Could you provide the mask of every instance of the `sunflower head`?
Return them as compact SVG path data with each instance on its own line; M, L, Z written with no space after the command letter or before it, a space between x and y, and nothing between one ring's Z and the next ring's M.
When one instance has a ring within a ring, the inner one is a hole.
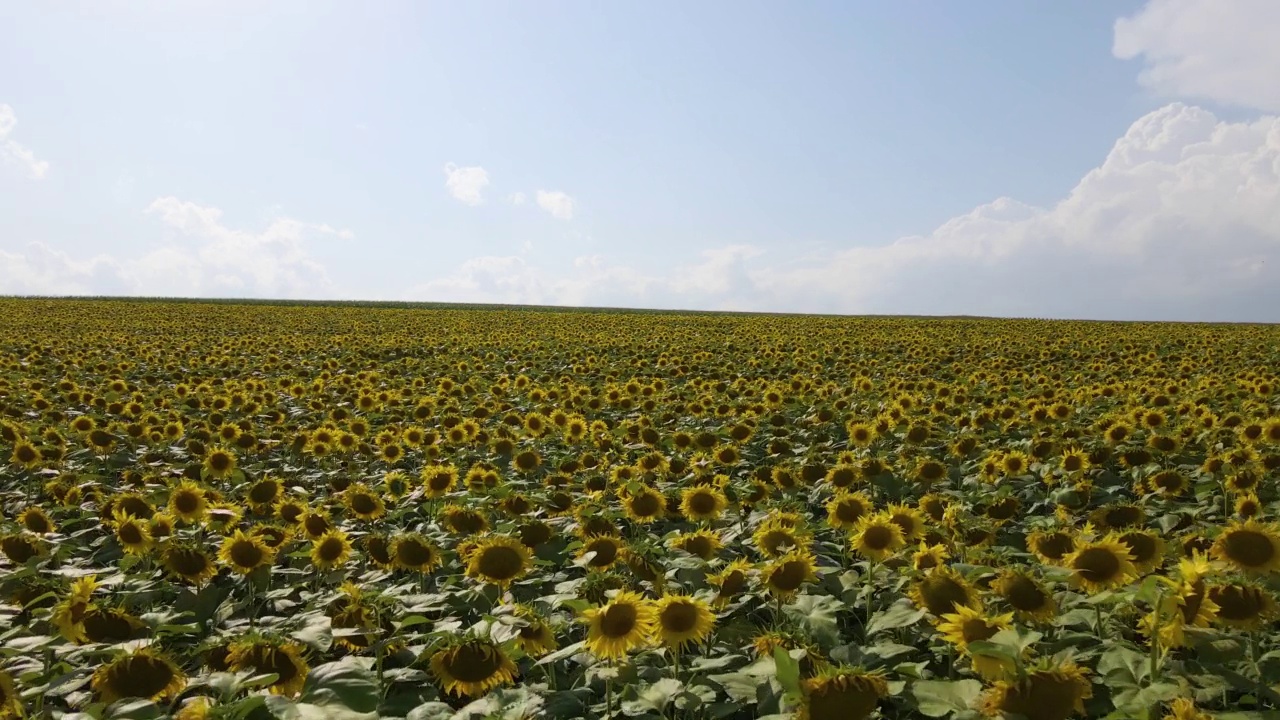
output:
M794 597L805 583L817 580L815 559L806 550L796 550L772 560L763 570L761 576L765 588L773 595L783 601L787 601Z
M1251 519L1240 522L1235 522L1228 526L1216 540L1211 551L1214 557L1240 571L1255 575L1261 575L1280 571L1280 531L1273 525L1260 523Z
M1132 556L1129 547L1112 536L1108 536L1099 540L1079 542L1073 553L1064 559L1064 566L1072 571L1072 582L1092 594L1126 585L1138 575L1138 571L1132 560Z
M715 623L715 617L705 601L693 596L683 595L666 595L656 602L656 628L661 642L669 648L678 649L686 644L699 642L710 633Z
M528 655L537 657L555 650L558 646L554 630L548 620L530 607L522 605L517 605L514 613L523 623L519 628L515 643Z
M728 604L748 587L754 568L750 563L742 559L738 559L731 562L720 571L707 577L707 582L718 590L714 603L716 607L723 607Z
M853 549L868 559L879 562L894 554L906 544L907 536L899 522L895 522L889 513L880 513L863 517L854 529L851 538Z
M439 550L426 538L418 533L408 533L396 536L391 542L388 550L389 558L394 566L400 569L421 572L428 572L437 566L441 560Z
M954 645L962 654L969 655L968 649L969 643L988 640L997 633L1010 627L1013 617L1012 613L994 616L989 616L978 610L965 606L959 606L955 612L940 616L937 629L944 639ZM971 659L974 671L986 680L995 680L1009 676L1016 671L1016 667L1010 660L983 655L973 655Z
M1073 714L1084 712L1084 700L1092 697L1092 687L1083 670L1068 660L1061 664L1043 664L1029 671L1020 679L999 681L983 695L982 703L984 712L989 716L1018 715L1033 720L1065 720Z
M864 492L840 492L826 504L828 524L833 527L845 530L851 530L857 527L860 520L871 513L873 505L870 499Z
M889 687L885 676L878 672L868 672L861 669L841 666L826 668L815 677L802 680L801 687L804 695L799 720L863 720L875 710L880 700L889 695Z
M493 584L504 590L514 581L527 572L531 564L531 556L525 545L516 539L502 536L492 536L482 539L468 555L466 573L470 577Z
M983 606L977 592L963 577L947 566L942 566L929 571L913 585L910 595L917 606L939 617L952 613L959 612L959 608L966 607L978 610Z
M445 692L456 696L475 697L483 695L495 688L513 683L518 670L515 664L506 654L501 647L488 640L474 637L465 637L450 642L433 653L429 662L432 673L441 684Z
M653 604L638 594L628 591L620 591L600 607L588 609L583 614L583 620L589 626L586 643L588 650L598 657L614 660L622 659L630 650L648 645L653 638L657 621L657 614Z
M109 704L125 698L140 698L154 700L173 697L185 688L186 680L180 669L166 656L148 649L143 649L135 652L119 656L97 668L92 675L91 687L95 696L99 701Z
M1049 622L1056 616L1056 605L1053 595L1034 578L1020 570L1004 570L992 584L992 589L1004 602L1008 604L1021 619L1036 622Z
M170 575L199 586L217 574L217 569L214 561L198 544L187 541L177 541L166 544L160 554L161 563Z
M232 571L245 576L260 567L269 565L275 561L275 550L267 545L261 538L246 534L243 530L238 530L232 535L227 537L223 542L219 550L219 560Z
M319 570L326 571L341 567L351 556L352 546L345 532L338 530L332 530L313 540L310 555L311 564Z

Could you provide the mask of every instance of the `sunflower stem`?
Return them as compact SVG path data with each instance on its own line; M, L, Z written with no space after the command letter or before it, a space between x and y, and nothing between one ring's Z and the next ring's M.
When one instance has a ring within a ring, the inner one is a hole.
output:
M612 675L606 677L606 720L612 720L613 699L612 686Z
M1100 604L1095 602L1093 605L1094 606L1097 630L1100 639L1106 641L1105 633L1104 622Z

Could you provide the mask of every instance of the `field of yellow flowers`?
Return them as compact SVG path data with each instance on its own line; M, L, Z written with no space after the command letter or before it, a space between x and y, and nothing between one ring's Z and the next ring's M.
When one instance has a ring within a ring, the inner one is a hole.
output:
M1275 524L1280 466L1280 327L942 319L763 316L462 307L0 299L0 718L406 718L410 720L558 717L692 720L918 718L1268 718L1280 711L1280 529Z

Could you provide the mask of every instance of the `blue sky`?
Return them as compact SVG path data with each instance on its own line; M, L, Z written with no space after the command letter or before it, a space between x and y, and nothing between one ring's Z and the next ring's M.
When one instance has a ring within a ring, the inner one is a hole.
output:
M840 312L974 312L1004 315L1280 320L1276 291L1280 220L1263 207L1275 191L1275 175L1241 176L1273 161L1275 51L1253 32L1277 14L1267 0L1154 0L1107 3L944 2L458 3L215 2L11 4L0 36L0 148L0 293L81 293L456 300ZM1204 198L1208 186L1225 200L1195 211L1177 193ZM1135 142L1155 161L1120 163ZM1041 298L1040 288L1058 272L1060 292ZM1185 60L1209 57L1208 70Z

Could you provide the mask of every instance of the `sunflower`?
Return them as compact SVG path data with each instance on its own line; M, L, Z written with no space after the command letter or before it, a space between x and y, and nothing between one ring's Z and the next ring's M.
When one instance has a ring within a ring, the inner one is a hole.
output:
M1024 677L1016 680L1000 680L982 696L982 708L985 714L995 717L1007 714L1022 716L1028 720L1065 720L1073 714L1084 712L1083 700L1092 697L1092 687L1083 670L1070 661L1059 664L1046 663L1028 671Z
M247 503L256 512L269 515L273 507L283 494L283 485L279 480L271 477L264 477L250 484L245 492L245 499Z
M1073 475L1086 471L1090 468L1089 454L1078 448L1069 448L1063 452L1059 459L1059 466L1066 472Z
M424 487L425 495L429 498L436 498L444 496L457 487L459 479L457 468L451 465L429 465L424 468L421 475Z
M233 571L242 575L246 575L261 567L273 564L275 557L275 550L267 546L261 539L245 533L241 530L236 530L234 534L225 538L219 550L219 560Z
M805 582L817 581L815 559L805 550L794 550L773 560L763 569L761 577L767 590L781 601L789 601L794 597Z
M39 535L48 534L56 531L56 526L47 513L41 508L37 506L32 506L23 510L17 517L17 521L27 531Z
M1174 591L1163 595L1161 601L1152 612L1143 618L1139 628L1150 638L1158 633L1161 646L1168 648L1183 647L1186 643L1185 627L1208 628L1217 615L1220 608L1208 597L1208 588L1204 578L1212 571L1211 565L1203 555L1198 554L1179 563L1179 581L1166 580L1166 584L1171 585Z
M661 519L666 513L664 497L661 493L648 486L641 486L636 491L627 493L623 496L622 501L623 508L628 517L637 522L646 523Z
M238 671L251 671L256 675L274 674L278 677L269 687L272 693L291 697L301 691L310 668L303 657L304 647L296 643L256 635L228 644L227 662L231 669Z
M1252 574L1266 574L1280 571L1280 530L1273 525L1260 523L1253 520L1231 523L1217 539L1211 550L1214 557L1241 571Z
M299 524L302 520L308 510L307 505L301 500L294 498L285 498L278 502L274 507L274 514L282 521L289 524Z
M24 718L24 712L22 702L12 677L8 672L0 669L0 718L7 720L11 718Z
M117 540L124 552L134 555L145 555L150 549L153 541L148 524L131 515L117 514L115 518L115 535Z
M68 592L53 608L50 615L50 621L62 637L71 642L83 642L85 638L83 622L85 615L91 607L91 596L98 586L95 576L86 576L73 581Z
M678 650L688 643L697 643L711 633L715 623L715 617L704 600L692 596L675 594L662 597L656 603L657 620L656 629L661 642L669 648Z
M1000 457L999 464L999 468L1005 477L1015 477L1023 475L1030 471L1031 459L1027 454L1020 451L1013 450L1003 453Z
M351 556L352 548L346 533L340 530L333 530L312 541L310 559L313 566L319 570L326 571L343 566Z
M883 674L876 672L868 672L861 669L842 666L824 669L818 676L803 680L801 684L803 699L797 720L862 720L870 716L877 706L880 700L889 695L889 686Z
M445 692L457 696L478 697L495 688L513 683L518 670L514 663L499 646L488 640L472 637L451 642L431 655L429 663L432 673L442 685Z
M717 519L728 504L724 493L714 487L706 486L696 486L685 489L681 495L681 510L686 519L693 521L709 521Z
M981 609L982 605L977 592L964 578L950 568L943 565L930 571L913 585L910 594L916 605L938 617L958 612L961 607Z
M1099 540L1079 542L1073 553L1064 559L1063 566L1072 571L1072 582L1090 593L1096 593L1126 585L1136 577L1138 572L1132 560L1132 556L1128 547L1113 536L1109 536Z
M237 466L237 457L231 450L220 447L209 448L205 456L203 466L203 475L210 478L223 479L230 477L235 471Z
M919 571L926 571L944 565L951 555L945 545L939 544L929 545L921 541L919 548L912 556L912 563L914 568Z
M1194 700L1187 698L1178 698L1169 703L1169 713L1163 716L1162 720L1214 720L1214 716L1208 713L1201 712L1196 706Z
M993 592L1011 607L1021 619L1036 622L1048 622L1056 616L1056 604L1052 594L1027 573L1010 569L1002 572L991 585Z
M180 669L164 655L149 649L142 649L128 654L122 655L99 667L92 674L91 687L95 697L98 701L108 704L127 698L140 698L154 701L175 696L185 688L186 680Z
M1050 530L1048 531L1034 531L1027 536L1027 547L1042 563L1050 565L1060 565L1076 550L1076 541L1073 535L1063 530Z
M1271 592L1265 588L1243 583L1228 583L1208 586L1207 596L1219 609L1214 622L1222 626L1249 631L1256 631L1268 625L1278 614L1277 602Z
M589 651L598 657L610 660L621 660L630 650L643 647L650 643L655 632L657 621L657 614L653 605L638 594L630 591L620 591L606 603L597 608L584 610L583 619L588 626L586 645Z
M118 644L133 639L139 630L146 627L142 621L120 608L104 608L91 605L84 614L82 622L84 630L83 637L85 642Z
M204 523L209 529L220 532L225 532L235 527L239 523L244 511L236 505L219 502L209 504L204 515Z
M441 562L440 552L425 537L418 533L408 533L396 536L391 542L389 548L389 556L395 567L400 569L421 572L429 572Z
M175 522L174 518L166 512L157 512L151 518L148 525L149 531L154 539L167 539L173 534Z
M555 650L558 646L554 630L546 619L531 608L523 605L515 607L514 615L523 621L518 630L515 642L523 652L532 657L538 657Z
M729 603L747 588L753 568L751 564L744 560L738 559L726 565L720 572L706 576L707 582L718 590L717 594L713 602L716 607L723 607Z
M1146 517L1145 512L1141 506L1130 503L1118 503L1099 508L1090 514L1089 519L1090 523L1102 530L1121 529L1142 525Z
M924 517L920 510L904 504L891 504L885 512L889 520L901 529L903 539L907 542L913 542L917 540L923 535L925 528Z
M160 562L169 574L196 585L202 584L217 574L215 563L203 549L193 543L181 542L172 542L165 545L160 554Z
M600 570L608 568L617 560L622 548L621 542L615 537L608 535L599 535L588 538L579 551L577 558L591 569Z
M887 512L864 517L857 525L851 539L853 549L861 555L875 562L881 562L895 553L906 544L906 537L901 525L895 522Z
M1010 627L1014 613L992 616L987 616L981 611L965 606L958 606L955 613L948 613L941 616L937 628L943 639L955 646L960 653L970 657L975 672L989 682L1011 675L1017 667L1008 659L982 655L969 655L969 643L988 640L997 633Z
M443 525L452 532L459 535L475 535L485 532L489 529L489 520L484 512L454 504L450 504L443 507L440 511L440 518Z
M828 524L835 528L849 530L856 528L860 520L871 512L873 505L870 499L865 493L859 492L854 493L846 492L840 492L826 504Z
M1154 474L1147 479L1147 485L1157 494L1166 497L1176 497L1184 493L1188 487L1188 479L1179 471L1170 469L1161 471Z
M519 541L508 537L492 536L481 540L476 548L470 553L467 562L466 575L495 585L505 591L513 581L526 573L531 565L531 557L527 548Z
M306 538L314 541L335 528L327 510L320 508L307 509L299 518L298 523Z
M793 525L771 518L762 523L753 535L753 542L763 555L768 558L776 558L795 550L807 551L810 545L811 539L808 534L799 530Z
M251 531L252 535L259 538L269 547L278 551L293 539L295 529L274 524L261 524L253 527Z
M1165 544L1162 538L1150 531L1140 530L1131 530L1120 534L1115 538L1128 548L1133 563L1138 575L1145 575L1164 565Z

